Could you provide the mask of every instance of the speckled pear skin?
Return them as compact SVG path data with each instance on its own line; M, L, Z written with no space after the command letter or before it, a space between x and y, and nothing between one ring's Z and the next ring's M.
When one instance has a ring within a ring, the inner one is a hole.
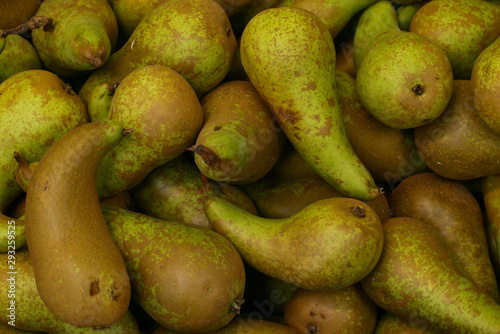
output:
M365 200L375 198L381 194L373 179L354 152L348 141L342 121L335 85L335 48L331 37L326 27L317 16L304 9L292 7L283 7L265 10L256 15L247 25L242 35L240 48L242 64L250 80L270 109L288 138L307 163L330 184L347 196Z
M352 17L359 12L377 1L378 0L360 0L356 1L346 0L285 0L280 3L278 7L291 6L308 10L319 17L327 27L333 39L338 35L338 34L347 24Z
M447 333L471 333L498 334L500 326L500 306L490 297L476 288L458 265L445 241L435 228L414 218L398 217L389 219L383 223L384 247L381 257L374 269L361 282L366 293L378 306L402 319L416 321Z
M104 82L112 83L119 82L132 71L141 67L155 64L168 66L179 73L188 81L199 96L203 95L221 82L228 72L233 60L237 44L228 19L224 11L218 4L211 0L171 0L163 3L150 12L139 24L125 45L111 56L108 62L100 69L94 72L85 83L78 93L87 104L94 87Z
M429 170L417 150L412 131L407 129L395 129L380 122L363 107L358 97L355 78L342 71L336 71L337 90L340 104L342 117L348 138L354 150L376 181L385 182L393 184L408 176Z
M420 173L404 179L391 194L390 206L394 217L409 217L417 219L432 226L438 230L447 242L458 262L472 282L481 290L488 294L491 298L498 302L500 300L496 278L489 256L487 238L483 221L483 216L479 203L471 192L459 182L446 179L433 173Z
M186 223L211 228L211 226L203 210L203 203L205 202L207 194L201 178L201 173L193 162L188 160L189 159L182 155L157 168L150 173L142 182L131 190L131 194L140 211L141 212L159 219ZM251 200L240 190L234 186L220 182L219 187L219 195L236 205L253 214L257 214L257 210Z
M18 165L14 157L14 151L18 152L28 161L38 161L53 143L65 133L78 126L88 122L88 113L82 100L60 79L55 74L42 70L27 70L12 76L0 85L0 119L2 138L4 138L0 143L0 212L4 211L11 202L22 192L15 180L15 171Z
M25 248L24 250L16 252L16 289L15 293L16 309L15 328L25 331L47 332L57 334L85 334L96 333L95 327L79 328L71 325L55 317L46 306L40 297L37 288L33 266L28 252ZM124 316L115 323L105 328L99 329L97 333L110 334L139 334L139 329L134 318L128 310ZM8 283L7 279L10 278L7 258L8 254L0 254L1 282L2 291L8 291ZM7 309L9 305L10 301L7 293L3 293L0 298L0 304L3 309ZM1 320L1 323L11 328L8 324L9 318L4 316ZM5 333L1 327L0 333Z
M484 203L486 210L487 219L485 219L486 229L488 234L489 248L493 265L498 276L500 273L500 198L500 174L493 174L495 175L490 175L481 179L481 183Z
M369 50L381 39L385 38L392 33L399 32L401 31L398 24L396 11L392 3L386 0L376 2L364 9L359 18L354 35L353 54L355 68L358 69Z
M417 148L426 165L437 174L453 180L467 180L500 173L500 135L489 128L479 117L474 107L471 82L467 80L454 80L452 97L446 109L438 119L426 125L414 129L414 136Z
M500 33L498 39L479 54L474 65L471 77L471 81L473 92L475 108L480 118L495 132L500 133Z
M272 114L251 83L247 81L230 81L220 85L203 97L200 101L203 111L203 126L196 139L196 143L193 147L195 154L195 162L201 172L209 178L216 181L239 185L252 183L267 174L276 163L286 142L286 137L275 121Z
M341 289L325 291L313 291L302 289L297 289L286 304L284 317L287 324L303 334L318 333L330 334L339 333L349 333L372 334L377 322L377 318L378 308L369 298L363 290L360 284L355 284L348 287Z
M115 48L118 34L118 28L116 18L111 8L106 0L45 0L35 15L48 17L53 19L52 29L39 28L32 31L33 44L45 66L53 73L64 76L81 76L102 66L108 59Z
M9 35L4 38L0 38L0 83L15 74L26 70L41 69L42 65L38 55L35 49L27 40L20 36L16 35Z
M91 94L88 107L89 113L90 121L102 121L107 119L109 114L114 94L119 83L111 83L103 82L94 89Z
M241 303L245 285L245 270L240 256L231 243L220 235L206 228L175 222L164 221L142 214L117 208L103 210L110 232L126 262L127 269L131 276L132 296L149 315L161 325L173 331L191 333L205 332L222 328L236 316L236 310L231 306Z
M97 180L99 195L101 199L115 195L122 191L131 189L138 184L155 168L182 154L188 148L194 144L203 122L203 112L195 92L186 80L178 73L166 66L160 65L150 65L137 69L126 77L117 88L113 98L108 116L109 120L120 122L124 128L131 128L135 131L125 138L105 156L99 168Z
M392 314L388 312L383 312L383 314L379 317L376 328L373 334L438 334L442 332L440 332L429 328L428 324L424 323L420 323L414 320L406 321L397 317Z
M380 221L374 210L363 202L350 198L332 198L318 201L308 206L289 218L279 219L262 218L251 214L218 197L211 197L205 204L205 212L214 230L224 236L233 243L244 260L254 268L267 275L309 290L339 289L354 284L366 276L376 264L382 250L382 230Z
M430 1L420 8L414 16L410 25L409 31L429 37L442 47L446 53L451 63L455 80L470 80L474 63L479 54L500 35L500 7L494 4L478 0L439 0L437 1Z
M123 317L128 308L130 300L130 283L124 262L107 229L101 210L97 194L96 179L98 165L105 154L123 138L123 128L120 123L113 121L87 123L70 131L54 143L40 161L29 184L26 200L26 236L37 283L37 288L42 300L56 317L72 325L80 327L101 326L109 326Z

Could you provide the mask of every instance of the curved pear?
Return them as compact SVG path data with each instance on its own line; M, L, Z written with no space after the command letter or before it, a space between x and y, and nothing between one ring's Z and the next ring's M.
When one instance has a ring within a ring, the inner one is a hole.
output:
M253 267L265 274L309 290L338 289L354 284L366 276L376 264L382 250L382 230L380 221L374 210L366 204L358 200L349 198L332 198L318 201L308 206L289 218L277 219L262 218L246 212L221 198L211 197L205 204L205 212L214 230L229 239L235 246L244 260Z
M84 124L70 131L54 143L40 161L29 184L26 202L26 236L35 273L38 291L42 300L56 317L72 325L81 327L98 326L109 326L123 317L129 305L130 297L130 284L124 261L107 229L98 200L96 182L98 164L106 153L119 143L125 133L120 123L113 121L103 121Z
M288 138L297 150L312 168L330 184L347 196L365 200L374 198L380 195L380 190L375 184L372 177L355 154L348 141L342 121L335 85L335 47L327 28L316 15L304 9L292 7L282 7L265 10L259 13L247 24L241 39L241 58L243 66L250 80L270 109Z

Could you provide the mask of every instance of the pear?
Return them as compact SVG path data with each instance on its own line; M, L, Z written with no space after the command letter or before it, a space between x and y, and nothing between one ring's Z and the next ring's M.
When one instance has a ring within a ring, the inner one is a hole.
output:
M438 230L447 242L458 262L470 279L483 291L498 302L500 300L496 278L488 253L487 238L483 223L483 217L479 203L468 189L459 182L446 179L433 173L420 173L409 177L402 181L391 194L390 201L390 206L395 217L412 217L432 226Z
M500 326L500 305L473 284L459 266L445 240L435 228L414 218L399 217L389 219L383 223L384 247L380 259L374 269L361 282L366 293L381 308L405 320L417 321L434 329L449 333L498 333Z
M500 33L499 37L479 55L474 64L471 77L471 81L473 92L475 109L482 120L495 132L500 133L500 45Z
M9 35L4 38L0 38L0 83L15 74L26 70L41 69L42 65L35 49L27 40L20 36L16 35Z
M182 155L157 168L150 173L142 182L131 190L131 194L135 202L139 207L141 212L159 219L186 223L211 228L210 224L203 210L203 204L206 199L206 191L202 182L201 175L195 164L189 161L187 157ZM241 191L237 187L222 183L219 186L219 194L230 202L253 214L257 214L257 210L251 200Z
M89 117L91 121L102 121L108 119L108 117L114 95L119 84L119 82L114 83L110 83L104 82L96 87L92 92L91 96L90 96L88 108L89 112Z
M288 138L307 163L330 184L347 196L365 200L372 199L380 195L380 190L375 184L372 177L357 157L349 143L343 125L335 85L335 48L331 36L323 22L314 14L304 9L292 7L270 8L259 13L247 24L241 39L241 58L243 66L250 80L270 109Z
M231 25L234 31L235 36L240 37L244 29L249 21L256 15L262 11L271 8L275 7L280 4L284 0L253 0L230 17Z
M98 200L96 182L98 165L102 159L128 132L117 121L104 121L88 123L71 130L54 143L41 159L29 183L26 202L26 237L32 260L38 291L42 300L56 317L74 326L80 327L101 326L109 326L123 317L128 308L130 297L130 283L124 262L106 227Z
M203 118L203 112L195 92L186 80L178 73L166 66L160 65L150 65L139 68L128 75L120 84L116 90L110 108L108 119L118 121L126 128L133 128L134 132L109 152L103 160L98 173L98 191L100 198L109 197L130 189L138 184L155 168L182 154L187 148L193 145L202 126Z
M10 329L16 328L23 331L47 332L57 334L89 334L97 332L104 334L139 334L139 329L135 320L130 311L127 311L123 317L109 326L101 328L95 327L75 327L57 318L48 308L42 300L37 290L35 275L30 255L26 249L15 253L15 274L11 274L12 269L8 267L8 254L0 254L0 266L1 270L0 275L1 279L0 284L2 291L9 291L11 283L15 285L14 293L15 297L3 292L0 297L0 304L3 310L7 310L13 304L15 317L3 316L0 322ZM0 333L12 333L6 332L0 327ZM13 323L16 327L11 327ZM15 301L14 305L11 301Z
M440 332L428 328L428 324L424 323L419 323L416 321L406 321L399 318L388 312L384 312L379 318L374 334L437 334Z
M83 75L102 66L106 62L116 45L118 30L116 18L111 8L106 0L45 0L35 15L52 18L53 22L50 28L40 28L32 30L33 44L45 66L52 72L64 76L76 76Z
M279 5L279 7L287 6L291 6L305 9L315 14L324 22L333 38L335 38L338 34L347 24L352 17L366 7L376 2L378 0L360 0L356 1L344 0L284 0Z
M224 236L233 243L244 260L251 266L265 274L293 284L299 287L311 290L338 289L354 284L367 275L376 264L382 250L382 230L380 220L373 209L361 201L350 198L333 198L317 201L288 218L278 219L263 218L250 214L219 197L210 197L205 204L205 212L214 230Z
M282 152L278 160L271 170L266 176L272 179L281 180L293 180L312 177L317 177L318 175L311 166L309 166L305 160L301 156L293 146L288 139L284 147Z
M417 148L426 165L437 174L453 180L469 180L493 174L500 173L500 135L489 128L479 117L474 107L471 82L467 80L454 80L452 97L446 109L440 117L431 123L414 129L414 135Z
M200 102L203 110L203 126L196 139L196 143L191 149L196 153L195 162L202 174L215 181L226 182L239 185L251 183L261 178L270 171L277 161L287 138L276 124L271 113L251 83L247 81L230 81L220 85L202 98Z
M487 216L485 222L487 229L489 240L490 249L489 249L494 267L496 270L498 276L500 273L500 208L499 202L500 198L500 174L493 174L495 175L490 175L481 179L483 198Z
M13 28L28 21L31 17L35 15L43 0L26 0L22 1L12 0L2 0L2 9L0 12L0 29L6 29Z
M107 207L103 211L110 232L124 259L131 277L133 297L144 310L161 325L173 331L186 332L205 332L218 329L230 322L239 310L245 285L245 273L243 263L237 251L230 242L218 234L208 229L181 223L165 221L141 214L118 208Z
M406 4L399 7L396 10L398 20L398 24L400 29L405 31L409 31L411 21L413 18L415 14L427 1L422 1L410 4Z
M412 20L409 31L431 38L445 51L453 69L454 80L470 80L474 63L479 54L500 35L500 7L488 2L479 0L438 0L428 2L417 11Z
M285 310L285 321L289 326L294 328L300 333L306 334L317 333L327 334L342 333L372 334L377 322L377 315L378 307L369 299L359 283L341 289L328 291L312 291L301 289L300 288L295 291L286 305Z
M233 60L236 49L236 41L226 14L222 8L215 2L211 0L170 0L162 3L148 14L139 24L125 45L111 56L109 60L101 69L94 71L80 90L79 94L86 103L90 104L89 99L95 87L103 83L112 83L119 82L134 70L147 65L166 65L182 75L191 85L198 96L202 96L220 83L228 72Z

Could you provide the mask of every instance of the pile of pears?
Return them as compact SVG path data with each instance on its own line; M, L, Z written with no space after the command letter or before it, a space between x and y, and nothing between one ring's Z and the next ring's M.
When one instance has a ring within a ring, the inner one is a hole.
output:
M159 334L192 333L318 334L461 333L500 334L500 0L4 0L0 5L0 259L0 333L66 333Z

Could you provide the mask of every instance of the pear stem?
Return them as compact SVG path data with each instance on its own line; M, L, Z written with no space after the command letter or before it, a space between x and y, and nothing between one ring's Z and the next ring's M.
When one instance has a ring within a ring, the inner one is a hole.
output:
M203 145L195 145L187 149L190 151L192 151L200 156L205 163L209 166L214 166L220 163L221 160L213 150Z
M14 28L5 30L0 33L0 37L3 38L9 35L15 34L18 35L24 34L28 31L36 29L42 27L44 31L51 31L53 28L53 19L48 17L40 16L35 16L26 22Z
M317 334L319 330L319 328L315 327L317 326L312 325L308 327L308 334Z
M241 300L237 299L231 304L230 310L230 314L234 314L239 315L241 310L241 306L244 304L245 300Z
M134 132L134 128L128 128L130 129L125 129L122 131L122 135L125 136L126 136Z

